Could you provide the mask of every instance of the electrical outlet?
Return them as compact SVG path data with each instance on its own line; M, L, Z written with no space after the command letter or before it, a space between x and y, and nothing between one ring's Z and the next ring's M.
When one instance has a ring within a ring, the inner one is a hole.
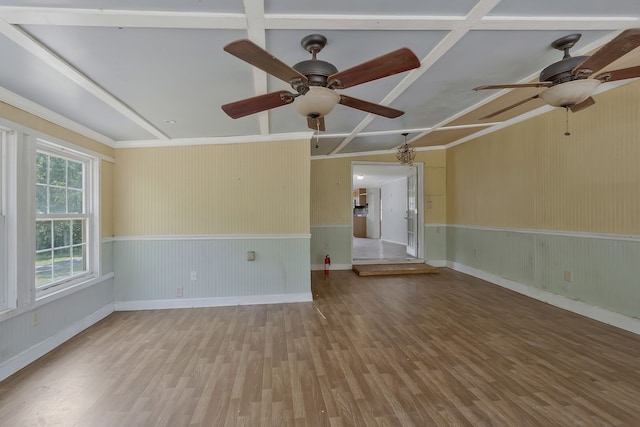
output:
M255 261L255 251L248 251L247 254L247 261Z
M195 271L191 271L190 274L190 280L192 281L196 281L197 279L197 272Z
M564 271L564 280L567 282L572 282L572 272L570 271Z
M181 287L177 288L176 289L176 297L183 297L183 288Z
M330 247L329 242L325 242L324 245L324 249L330 249Z

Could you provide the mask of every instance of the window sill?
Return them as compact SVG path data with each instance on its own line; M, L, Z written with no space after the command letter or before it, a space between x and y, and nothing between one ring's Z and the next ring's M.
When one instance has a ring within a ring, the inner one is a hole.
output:
M0 312L0 322L20 315L72 294L79 291L101 283L114 277L114 273L113 272L97 277L93 277L75 284L63 288L58 290L46 292L46 294L40 294L36 293L36 300L24 306L9 309Z

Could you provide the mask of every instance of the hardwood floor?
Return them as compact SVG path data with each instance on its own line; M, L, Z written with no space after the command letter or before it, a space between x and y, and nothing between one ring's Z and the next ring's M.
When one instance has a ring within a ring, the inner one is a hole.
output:
M0 383L0 425L13 426L49 425L70 426L445 426L574 426L639 425L640 413L640 337L533 300L448 269L440 269L440 274L378 277L360 277L350 271L332 271L326 279L321 272L312 272L313 303L114 313L22 371Z

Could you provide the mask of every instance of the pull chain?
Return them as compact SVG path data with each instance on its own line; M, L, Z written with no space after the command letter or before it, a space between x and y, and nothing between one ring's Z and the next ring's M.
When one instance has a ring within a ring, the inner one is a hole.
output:
M564 134L566 136L570 136L571 134L569 131L569 106L565 106L566 114L566 130Z

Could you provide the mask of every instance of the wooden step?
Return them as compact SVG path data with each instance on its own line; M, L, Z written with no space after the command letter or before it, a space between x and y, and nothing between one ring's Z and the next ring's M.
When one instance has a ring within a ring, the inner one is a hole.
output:
M423 263L404 263L400 264L369 264L353 265L352 269L360 276L398 275L411 274L430 274L439 273L438 269L427 264Z

